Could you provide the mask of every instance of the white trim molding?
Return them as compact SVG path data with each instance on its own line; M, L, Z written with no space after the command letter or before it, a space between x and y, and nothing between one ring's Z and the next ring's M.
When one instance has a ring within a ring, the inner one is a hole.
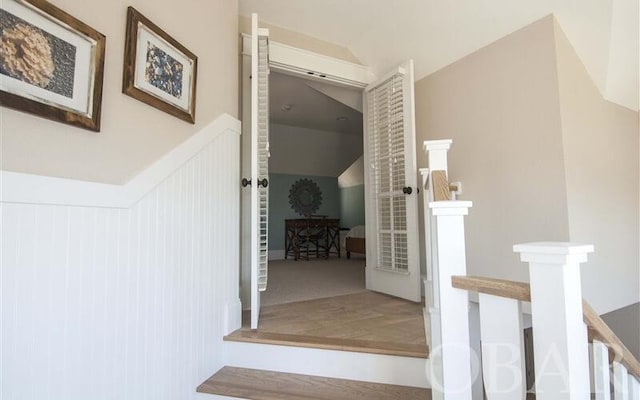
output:
M231 301L227 302L225 306L224 331L224 334L227 335L241 328L242 326L242 304L239 298L234 297Z
M9 203L42 204L115 208L129 208L164 180L179 167L185 163L199 152L203 148L223 133L229 131L241 134L241 124L239 120L227 114L223 114L186 140L140 173L124 185L108 184L28 174L8 171L0 171L0 183L2 187L0 191L0 202Z
M375 76L368 67L343 60L331 57L272 41L269 41L269 63L271 68L276 70L303 75L310 79L315 79L321 81L327 80L345 85L360 87L364 88L375 79ZM251 35L242 34L243 47L242 52L243 55L251 55Z

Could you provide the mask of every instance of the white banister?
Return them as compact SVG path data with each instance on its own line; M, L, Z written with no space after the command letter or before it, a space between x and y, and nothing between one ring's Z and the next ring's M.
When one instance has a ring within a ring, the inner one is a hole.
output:
M424 234L426 257L426 267L427 273L426 277L423 281L425 297L425 332L427 332L427 344L430 349L441 348L439 302L439 295L433 278L434 272L435 254L435 234L433 229L432 216L429 210L429 204L431 201L431 196L428 188L429 168L421 168L420 172L422 179L424 220ZM432 380L441 381L440 370L441 372L441 361L436 357L431 356L429 361L426 366L427 377L431 377ZM443 395L434 393L433 400L441 400Z
M610 385L610 375L609 358L607 346L600 341L594 340L590 346L591 360L591 375L593 383L593 392L595 396L594 400L611 400Z
M630 400L629 393L629 379L628 372L625 366L618 362L614 361L613 366L613 378L614 396L614 400Z
M429 204L433 199L432 191L429 186L429 176L430 178L429 168L421 168L419 170L422 180L424 214L424 229L426 234L424 234L426 255L426 278L424 282L425 288L425 297L427 306L430 313L436 313L439 307L437 289L433 287L433 277L435 258L434 250L435 244L435 235L432 220L432 216L429 211Z
M587 253L593 252L593 246L569 243L549 242L514 245L514 251L520 253L521 261L529 263L534 348L536 400L585 400L590 398L590 387L587 328L583 321L581 282L579 265L587 260Z
M451 284L452 275L466 275L466 265L464 227L464 218L471 206L471 201L441 201L428 204L435 221L435 245L434 252L437 256L438 275L433 277L439 287L440 329L441 347L431 349L431 382L434 395L434 399L471 400L472 390L471 358L469 328L469 297L467 291L454 289Z
M514 299L479 293L479 300L481 338L482 342L482 366L484 385L487 400L524 400L526 395L525 357L524 352L524 331L520 301Z

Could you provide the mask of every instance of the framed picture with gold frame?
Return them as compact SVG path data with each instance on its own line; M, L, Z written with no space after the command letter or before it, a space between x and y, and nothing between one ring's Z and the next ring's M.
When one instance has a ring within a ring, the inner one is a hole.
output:
M106 39L104 35L45 0L3 0L0 4L0 26L2 34L0 44L0 105L68 124L95 131L100 131L100 120Z
M197 57L190 51L145 17L133 7L129 7L127 14L125 49L123 73L123 93L188 122L195 124L197 61Z

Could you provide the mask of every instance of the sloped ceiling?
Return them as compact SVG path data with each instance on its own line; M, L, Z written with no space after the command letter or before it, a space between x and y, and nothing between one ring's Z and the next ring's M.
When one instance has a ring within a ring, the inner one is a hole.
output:
M362 137L363 124L361 112L337 100L338 96L330 96L334 90L340 90L346 94L352 94L354 99L362 103L361 90L333 87L327 83L315 82L272 71L269 76L270 92L269 98L270 116L271 122L276 124L294 126L324 131L354 135Z
M639 0L633 0L415 0L240 0L240 15L247 15L256 11L264 21L344 46L366 65L370 66L379 74L410 58L415 59L416 79L421 78L534 21L553 12L598 88L606 99L638 111L640 86L639 40Z

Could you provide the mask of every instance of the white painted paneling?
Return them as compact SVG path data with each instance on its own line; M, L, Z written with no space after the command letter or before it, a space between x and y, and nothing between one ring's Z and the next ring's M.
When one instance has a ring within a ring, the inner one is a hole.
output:
M230 327L225 322L226 315L238 319L232 310L238 310L239 198L239 134L227 128L203 144L193 157L179 164L136 202L128 208L11 203L1 202L2 232L2 385L0 398L14 400L39 399L196 399L195 388L222 365L222 337ZM82 182L73 182L74 187L82 192Z

